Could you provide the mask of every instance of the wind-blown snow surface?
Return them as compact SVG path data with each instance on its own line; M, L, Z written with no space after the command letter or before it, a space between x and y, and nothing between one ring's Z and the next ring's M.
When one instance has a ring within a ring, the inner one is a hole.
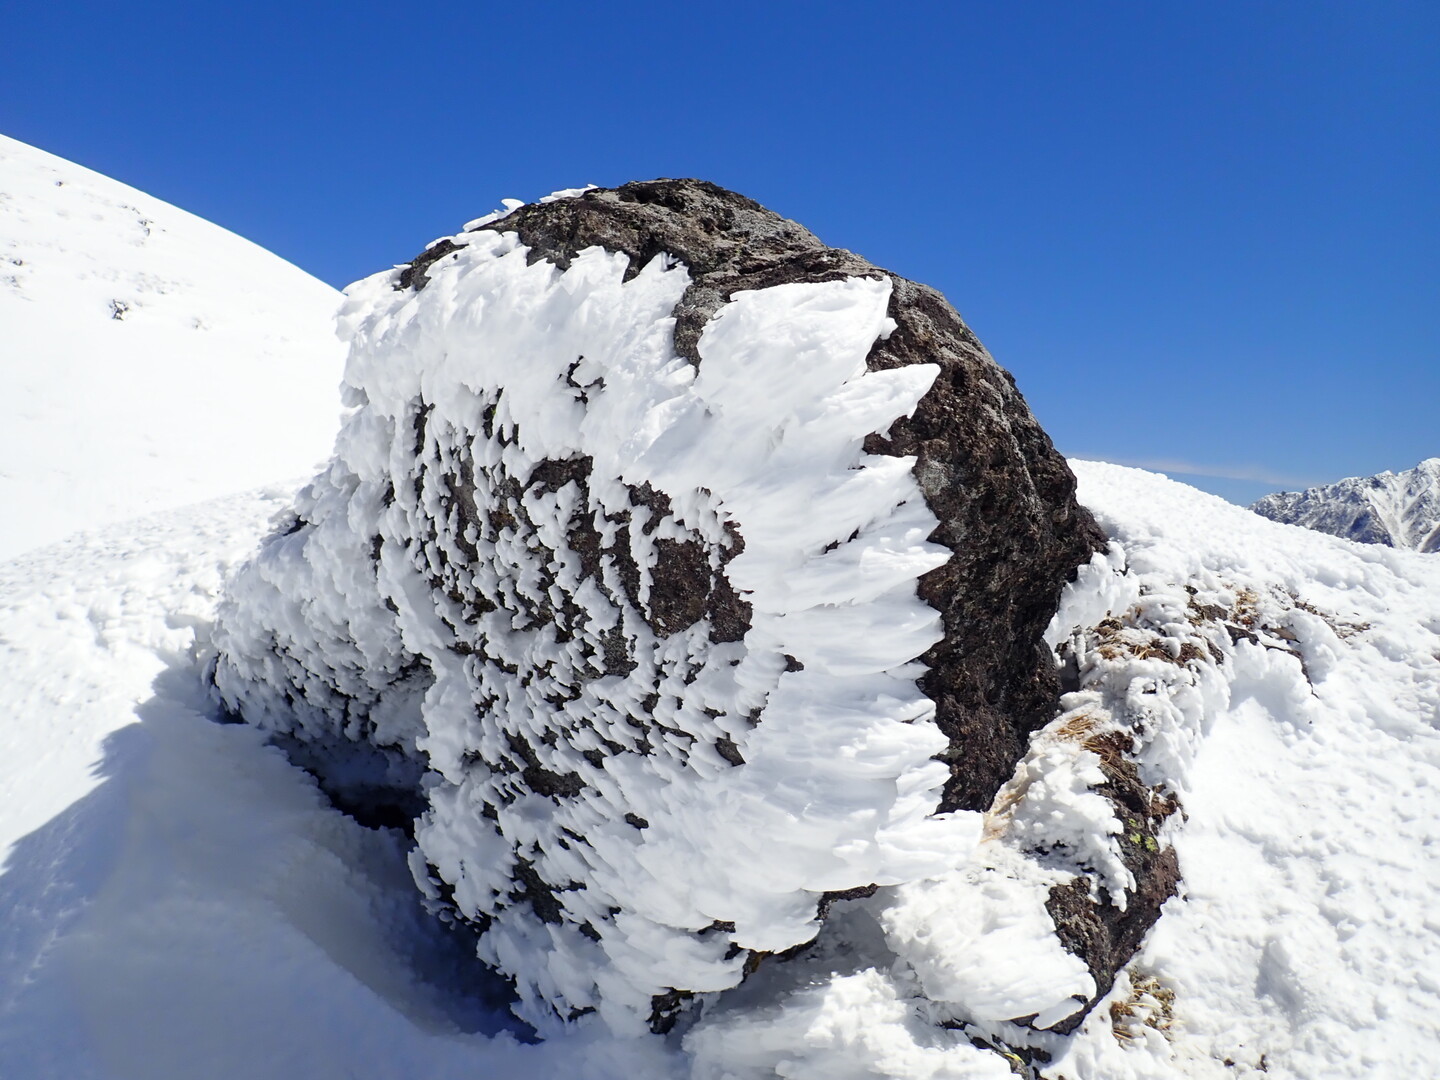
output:
M1250 509L1270 519L1304 527L1361 542L1431 553L1440 552L1440 458L1430 458L1401 473L1386 471L1374 476L1350 478L1300 492L1283 492L1267 495L1251 505Z
M305 474L327 455L338 413L334 398L344 354L330 321L340 297L333 289L248 241L141 192L52 155L0 135L0 509L0 558L60 539L76 531Z
M1440 747L1440 565L1427 556L1353 544L1272 522L1157 476L1115 466L1076 463L1081 497L1119 544L1070 589L1050 637L1080 654L1079 685L999 798L981 842L941 877L839 905L813 948L789 963L767 963L741 987L712 997L687 1033L617 1039L589 1016L537 1046L515 1040L482 977L463 971L464 947L420 919L396 834L364 830L325 805L309 780L247 726L215 724L205 713L202 654L222 573L253 549L282 493L213 504L51 548L0 567L0 825L7 848L0 893L0 1076L180 1078L392 1076L802 1078L1009 1078L1011 1061L970 1041L1046 1048L1038 1075L1067 1079L1428 1076L1440 1051L1440 947L1432 901ZM1043 917L1024 897L1051 867L1024 852L1048 828L1055 856L1106 862L1121 824L1086 802L1087 731L1129 729L1142 765L1176 788L1184 808L1168 825L1186 878L1126 976L1071 1037L1017 1028L997 1013L1066 990L1064 965L1045 947ZM934 1025L960 1012L970 1019L960 1030ZM1036 957L1054 985L1036 989Z

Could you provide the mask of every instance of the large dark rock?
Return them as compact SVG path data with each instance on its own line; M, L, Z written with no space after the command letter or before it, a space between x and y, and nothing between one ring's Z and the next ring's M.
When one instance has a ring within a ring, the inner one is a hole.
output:
M1074 496L1074 478L1014 386L941 295L836 248L746 198L697 180L656 180L523 207L431 246L410 264L351 290L347 418L334 461L232 586L218 622L216 680L228 706L295 746L339 804L386 803L368 816L383 821L414 806L417 785L428 808L417 824L416 877L435 908L477 927L483 956L516 977L525 1015L632 1017L663 1031L695 993L735 984L763 960L811 940L832 904L945 866L938 811L985 809L1022 754L1029 734L1056 714L1055 660L1041 639L1064 584L1105 540ZM797 297L806 331L824 335L832 307L873 301L876 309L817 353L768 353L770 368L741 368L780 397L817 387L762 422L768 394L715 385L713 325L750 325L755 297ZM839 424L814 491L783 489L817 424ZM613 410L644 397L648 377L664 387L635 422L651 441L617 452ZM839 594L786 604L818 566ZM858 393L873 411L895 385L920 388L882 417L853 408ZM900 573L883 591L845 593L851 578ZM826 382L829 359L855 348L855 373ZM915 650L875 660L895 639ZM759 471L731 469L731 451Z
M693 280L676 309L675 349L699 366L696 344L709 317L736 292L795 282L817 282L886 275L894 286L889 312L899 328L873 347L867 361L872 371L931 362L944 372L913 414L866 440L869 453L916 456L915 475L940 524L931 539L955 552L947 564L921 578L920 596L943 614L946 637L923 657L930 670L921 683L950 742L951 779L941 809L985 809L1024 751L1026 737L1053 716L1057 691L1054 659L1040 639L1065 580L1106 541L1087 510L1076 502L1074 476L1026 405L1011 375L997 364L941 293L879 268L847 250L828 247L806 229L743 196L702 180L642 181L547 203L527 205L480 228L517 232L535 258L567 267L579 251L595 246L629 255L632 274L662 252L686 263ZM402 269L397 287L423 289L429 267L457 248L441 241ZM682 574L673 583L676 598L694 590Z

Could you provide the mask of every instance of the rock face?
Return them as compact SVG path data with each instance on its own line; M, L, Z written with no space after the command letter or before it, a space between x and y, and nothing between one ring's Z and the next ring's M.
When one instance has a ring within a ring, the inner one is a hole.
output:
M1281 492L1263 497L1249 507L1255 512L1276 521L1305 527L1355 541L1425 552L1440 552L1440 458L1429 458L1412 469L1398 473L1387 471L1372 477L1350 478L1300 492Z
M1053 612L1058 586L1105 541L1087 511L1075 503L1073 475L1027 407L1010 374L997 365L951 306L934 290L880 270L849 251L827 247L806 229L735 193L696 180L641 182L525 207L481 228L516 232L532 254L565 268L582 249L596 245L630 257L629 274L665 253L688 266L692 280L675 309L674 350L699 367L698 341L705 324L734 293L789 283L885 277L893 286L887 313L897 328L865 357L868 370L881 371L927 363L939 364L942 372L910 416L898 418L885 435L871 433L863 446L867 453L916 457L913 471L939 526L929 539L953 552L947 563L920 578L920 596L944 618L945 637L921 658L930 668L921 685L937 707L937 721L955 749L942 809L984 810L1023 752L1025 736L1051 717L1056 693L1052 662L1039 637ZM443 240L401 271L402 287L422 288L428 268L446 252Z
M1065 1035L1076 1029L1088 1013L1088 1006L1109 993L1116 975L1138 950L1146 934L1158 919L1162 905L1175 894L1180 875L1176 850L1161 843L1159 830L1178 807L1176 800L1141 783L1131 750L1134 740L1129 734L1112 733L1088 738L1083 747L1097 755L1104 782L1095 791L1111 804L1124 830L1116 836L1122 863L1135 887L1123 893L1123 904L1095 887L1092 876L1084 874L1052 887L1045 905L1065 948L1083 960L1096 984L1086 1008L1049 1029Z
M352 286L341 324L351 339L347 418L332 462L232 586L217 628L216 684L229 707L297 749L333 797L382 821L425 809L415 826L417 879L436 908L479 928L481 955L516 978L524 1015L537 1025L598 1009L613 1026L665 1030L692 994L734 986L765 957L811 941L832 902L938 872L974 841L978 814L1010 776L1030 733L1055 716L1059 682L1043 633L1065 582L1105 541L1074 495L1074 480L1012 383L938 293L874 267L745 198L697 180L662 180L559 197L475 222L403 267Z

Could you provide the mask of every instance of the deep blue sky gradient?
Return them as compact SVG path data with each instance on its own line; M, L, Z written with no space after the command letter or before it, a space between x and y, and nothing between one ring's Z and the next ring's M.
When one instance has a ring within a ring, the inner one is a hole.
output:
M1440 452L1440 2L1253 2L733 3L276 3L47 3L9 4L0 18L0 131L108 174L243 234L336 285L389 266L510 196L529 199L560 187L680 174L711 178L806 224L825 240L943 290L1007 368L1063 452L1133 463L1171 462L1173 474L1243 502L1267 490L1408 466Z

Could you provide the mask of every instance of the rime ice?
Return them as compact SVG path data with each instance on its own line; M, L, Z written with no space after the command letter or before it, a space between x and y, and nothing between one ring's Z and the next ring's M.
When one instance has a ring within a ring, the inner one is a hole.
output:
M357 407L339 436L336 463L303 496L294 532L270 539L263 557L236 580L222 617L219 683L233 706L275 731L336 748L360 736L387 753L391 771L423 761L430 805L417 830L421 885L485 928L483 955L518 978L533 1021L597 1008L619 1027L645 1020L669 987L710 992L739 982L747 954L783 951L813 938L823 895L937 874L960 856L975 832L974 815L933 816L948 771L932 758L945 748L913 661L940 637L939 614L916 597L916 579L949 557L926 538L936 525L910 473L913 459L866 454L862 440L912 411L937 374L933 364L867 373L865 355L888 330L889 281L859 278L738 293L712 318L699 341L699 372L671 348L672 311L691 280L684 266L659 256L626 281L627 257L590 248L564 270L528 255L513 233L479 232L431 272L424 292L395 291L393 273L353 286L341 320L353 348L345 382ZM684 596L672 580L683 563L710 593ZM300 689L294 701L275 701L275 686Z

